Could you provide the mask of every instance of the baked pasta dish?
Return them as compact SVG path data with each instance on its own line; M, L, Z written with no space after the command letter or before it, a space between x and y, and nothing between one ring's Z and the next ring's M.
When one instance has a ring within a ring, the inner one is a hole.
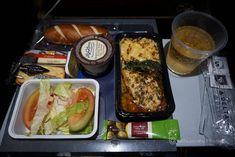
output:
M157 43L153 40L148 38L142 37L136 38L124 37L120 42L120 48L121 52L120 56L121 62L121 104L124 111L129 112L149 112L164 111L167 106L165 99L162 81L162 72L161 63L159 55L159 49Z

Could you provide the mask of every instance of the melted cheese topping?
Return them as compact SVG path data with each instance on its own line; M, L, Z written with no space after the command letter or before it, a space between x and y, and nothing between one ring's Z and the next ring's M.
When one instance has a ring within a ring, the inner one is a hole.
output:
M156 44L152 39L144 38L138 38L134 39L130 38L123 38L120 42L120 43L121 54L122 60L128 61L133 60L140 60L138 61L148 60L159 61L159 53L158 48Z
M128 70L122 70L123 82L124 82L127 89L130 93L133 98L133 102L138 106L146 110L147 111L153 112L161 109L158 107L161 105L162 95L163 97L162 91L156 79L156 78L151 75L147 75L139 72L135 72Z
M138 71L134 71L129 69L125 67L125 62L132 61L143 61L150 60L160 62L158 45L154 40L146 38L123 38L120 42L121 58L122 64L122 68L121 72L122 76L122 104L124 109L128 112L150 112L161 111L165 109L167 105L164 100L164 94L163 90L162 83L156 76L158 74L152 73L153 74Z

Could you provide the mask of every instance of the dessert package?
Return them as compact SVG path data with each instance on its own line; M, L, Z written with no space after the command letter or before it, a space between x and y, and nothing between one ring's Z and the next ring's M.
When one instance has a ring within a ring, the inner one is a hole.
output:
M176 140L180 140L180 131L179 127L178 120L170 119L172 120L165 120L146 122L123 122L108 120L104 120L103 125L103 139L105 140L118 139L155 139Z

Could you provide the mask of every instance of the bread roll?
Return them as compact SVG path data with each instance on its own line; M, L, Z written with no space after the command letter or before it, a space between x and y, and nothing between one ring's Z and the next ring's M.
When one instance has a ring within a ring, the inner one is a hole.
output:
M60 25L55 25L50 27L45 30L44 36L47 41L57 44L70 45L74 44L74 43L82 37L89 35L96 35L101 34L105 35L108 34L108 30L105 28L101 26L86 25L76 24L58 24Z

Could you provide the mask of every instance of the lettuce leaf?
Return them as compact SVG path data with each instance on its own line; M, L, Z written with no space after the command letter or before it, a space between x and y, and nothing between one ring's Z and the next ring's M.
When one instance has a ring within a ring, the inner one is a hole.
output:
M71 97L72 96L72 92L70 88L72 87L72 84L68 82L63 82L65 83L61 83L56 86L54 92L54 94L58 95L59 97L63 99L67 99Z
M50 134L56 130L56 129L60 127L66 123L67 123L69 117L74 115L74 114L83 112L83 111L87 110L88 106L88 102L81 102L76 104L75 104L71 106L67 107L65 111L61 112L52 118L47 121L44 126L45 132L45 134Z
M42 122L43 122L45 116L49 113L49 109L48 109L47 105L49 101L50 95L50 85L49 80L45 79L40 81L40 87L39 91L40 93L37 105L37 109L34 117L33 118L31 128L31 133L32 135L37 134L38 131L40 127Z
M92 118L85 128L78 132L81 134L88 134L92 132L93 128L93 118Z

